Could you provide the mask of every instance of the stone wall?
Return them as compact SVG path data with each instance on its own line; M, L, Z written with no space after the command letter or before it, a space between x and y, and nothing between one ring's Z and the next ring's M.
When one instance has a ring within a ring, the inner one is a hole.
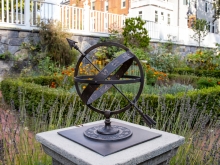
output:
M12 54L16 54L15 53L20 51L20 47L23 42L27 42L25 43L32 41L35 43L39 42L39 37L37 32L26 31L22 30L8 30L0 29L0 54L4 53L4 52L8 51Z
M182 45L173 43L172 48L174 53L176 51L177 53L178 51L180 55L184 56L190 53L192 53L197 52L195 51L199 48L195 46L186 45ZM152 42L150 43L153 48L153 49L157 50L157 48L162 44L159 42Z
M27 43L31 41L34 43L38 43L40 41L39 39L38 32L27 31L23 30L16 30L0 29L0 55L1 55L7 52L10 52L11 55L15 57L19 57L17 59L21 61L28 57L28 51L24 49L21 48L21 44L24 42ZM10 69L13 65L13 61L8 60L0 59L0 82L2 79L3 75L8 73Z

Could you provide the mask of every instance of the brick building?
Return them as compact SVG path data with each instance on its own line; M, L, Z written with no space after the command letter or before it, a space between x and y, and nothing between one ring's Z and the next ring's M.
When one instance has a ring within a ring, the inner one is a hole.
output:
M129 10L130 2L130 0L87 0L90 7L90 9L95 10L106 12L117 14L122 14L127 15ZM68 1L70 6L83 7L86 0L70 0ZM63 1L64 4L67 1Z

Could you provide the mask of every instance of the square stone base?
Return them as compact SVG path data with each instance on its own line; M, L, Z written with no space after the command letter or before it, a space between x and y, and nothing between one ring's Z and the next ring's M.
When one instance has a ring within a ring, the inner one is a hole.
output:
M36 138L42 145L46 154L50 155L53 159L53 165L76 165L74 164L81 165L113 165L117 164L126 165L133 165L137 164L144 165L148 165L164 164L168 163L170 159L174 156L179 146L184 143L184 137L177 135L157 130L142 126L119 120L115 119L110 120L121 123L126 124L160 134L162 134L162 136L154 139L131 147L115 153L107 156L103 156L94 152L91 150L85 147L65 138L57 134L57 132L71 129L75 128L76 129L80 127L72 127L56 130L40 133L36 135ZM85 126L102 123L103 124L104 120L86 124L82 125Z

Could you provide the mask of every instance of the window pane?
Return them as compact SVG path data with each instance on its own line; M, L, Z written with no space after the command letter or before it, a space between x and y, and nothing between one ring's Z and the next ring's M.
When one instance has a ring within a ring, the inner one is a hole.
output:
M170 24L170 14L168 14L168 20L167 24L171 25Z
M155 11L155 22L158 22L158 13L159 12Z
M126 4L125 0L123 2L123 7L127 6L126 5Z
M207 1L205 4L205 11L206 13L208 9L207 6Z

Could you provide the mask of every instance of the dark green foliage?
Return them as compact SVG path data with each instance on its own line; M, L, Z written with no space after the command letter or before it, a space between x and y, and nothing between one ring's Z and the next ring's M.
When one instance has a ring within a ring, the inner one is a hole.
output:
M199 80L197 81L197 85L198 89L204 88L213 87L217 85L218 80L217 80L213 78L210 78L203 77L199 78Z
M12 60L12 54L9 52L7 51L1 54L0 55L0 60Z
M146 22L139 17L135 17L137 18L130 18L126 19L125 23L125 27L122 29L124 30L122 34L124 38L124 43L126 46L137 47L143 48L147 48L149 44L150 38L148 35L148 32L144 26Z
M150 58L149 52L144 50L145 49L139 49L141 48L133 47L135 48L130 48L130 51L134 54L136 55L139 60L147 60L147 62Z
M211 77L220 78L220 71L218 70L203 70L199 69L183 68L175 68L173 72L173 73L177 73L183 75L183 74L188 75L194 75L200 77L202 76L207 77Z
M37 84L43 86L48 86L53 82L59 83L57 82L59 79L59 77L51 76L39 76L37 77L30 77L20 78L21 81L28 83L32 83Z

